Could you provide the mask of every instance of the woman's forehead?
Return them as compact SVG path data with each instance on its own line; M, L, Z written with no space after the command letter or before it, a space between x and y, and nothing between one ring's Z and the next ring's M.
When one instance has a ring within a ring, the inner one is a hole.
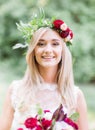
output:
M48 30L41 36L39 40L51 40L56 41L54 40L58 41L57 40L59 41L62 40L62 39L59 34L55 31L51 29Z

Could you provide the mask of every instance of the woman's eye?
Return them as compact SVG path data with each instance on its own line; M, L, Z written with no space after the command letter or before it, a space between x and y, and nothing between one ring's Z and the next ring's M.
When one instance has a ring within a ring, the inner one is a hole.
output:
M59 44L60 43L56 42L51 45L55 46L58 46Z
M45 46L45 43L40 42L36 45L41 46Z

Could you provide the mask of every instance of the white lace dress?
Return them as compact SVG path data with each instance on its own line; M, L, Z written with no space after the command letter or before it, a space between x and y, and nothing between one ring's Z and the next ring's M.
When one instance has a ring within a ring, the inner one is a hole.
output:
M23 102L20 102L20 100L17 96L17 92L19 91L19 88L17 83L16 82L13 88L11 99L12 99L12 104L15 112L14 113L14 117L12 125L11 130L18 130L18 128L23 128L23 130L30 130L26 128L24 124L25 120L30 117L35 117L37 114L37 105L36 103L30 104L29 104L27 109L25 108L23 108ZM50 114L49 112L48 117L50 119L57 108L59 107L60 103L56 104L57 97L52 98L55 100L55 105L52 105L52 101L48 101L51 103L45 105L45 108L44 105L41 105L41 107L45 110L50 110ZM53 130L73 130L72 127L71 127L66 123L62 121L60 122L55 123L55 126ZM46 89L48 89L50 87L52 87L45 84L45 90ZM68 112L65 106L64 107L64 112L68 114ZM53 93L52 89L51 91L50 89L51 93ZM43 100L44 100L44 94L43 96ZM49 98L48 96L46 97L45 98ZM46 88L47 85L48 88ZM39 104L40 106L40 101ZM55 87L54 88L55 90Z

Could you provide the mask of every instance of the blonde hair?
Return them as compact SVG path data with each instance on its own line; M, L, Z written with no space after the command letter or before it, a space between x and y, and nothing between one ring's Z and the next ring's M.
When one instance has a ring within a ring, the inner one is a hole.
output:
M64 100L66 104L69 109L73 109L74 108L76 104L74 92L74 83L72 67L72 59L71 54L67 46L66 47L66 43L63 42L62 59L60 63L59 64L57 79L58 89L61 95L62 99L63 100ZM46 31L50 30L51 29L47 27L48 28L41 28L35 32L35 35L34 33L32 40L31 38L31 42L26 55L26 60L28 65L27 68L25 75L23 79L23 84L22 86L24 91L23 96L27 92L29 96L30 89L32 89L31 93L35 92L36 87L34 86L42 84L40 83L43 82L38 70L37 64L34 57L34 49L38 42L40 38ZM28 100L28 98L26 98L24 99Z

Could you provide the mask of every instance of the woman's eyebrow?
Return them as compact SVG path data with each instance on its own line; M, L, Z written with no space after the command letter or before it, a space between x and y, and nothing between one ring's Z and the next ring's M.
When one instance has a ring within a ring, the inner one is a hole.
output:
M58 39L50 39L53 41L61 41ZM39 41L46 41L43 39L39 39Z
M43 39L39 39L39 41L46 41Z
M58 39L52 39L52 41L61 41Z

